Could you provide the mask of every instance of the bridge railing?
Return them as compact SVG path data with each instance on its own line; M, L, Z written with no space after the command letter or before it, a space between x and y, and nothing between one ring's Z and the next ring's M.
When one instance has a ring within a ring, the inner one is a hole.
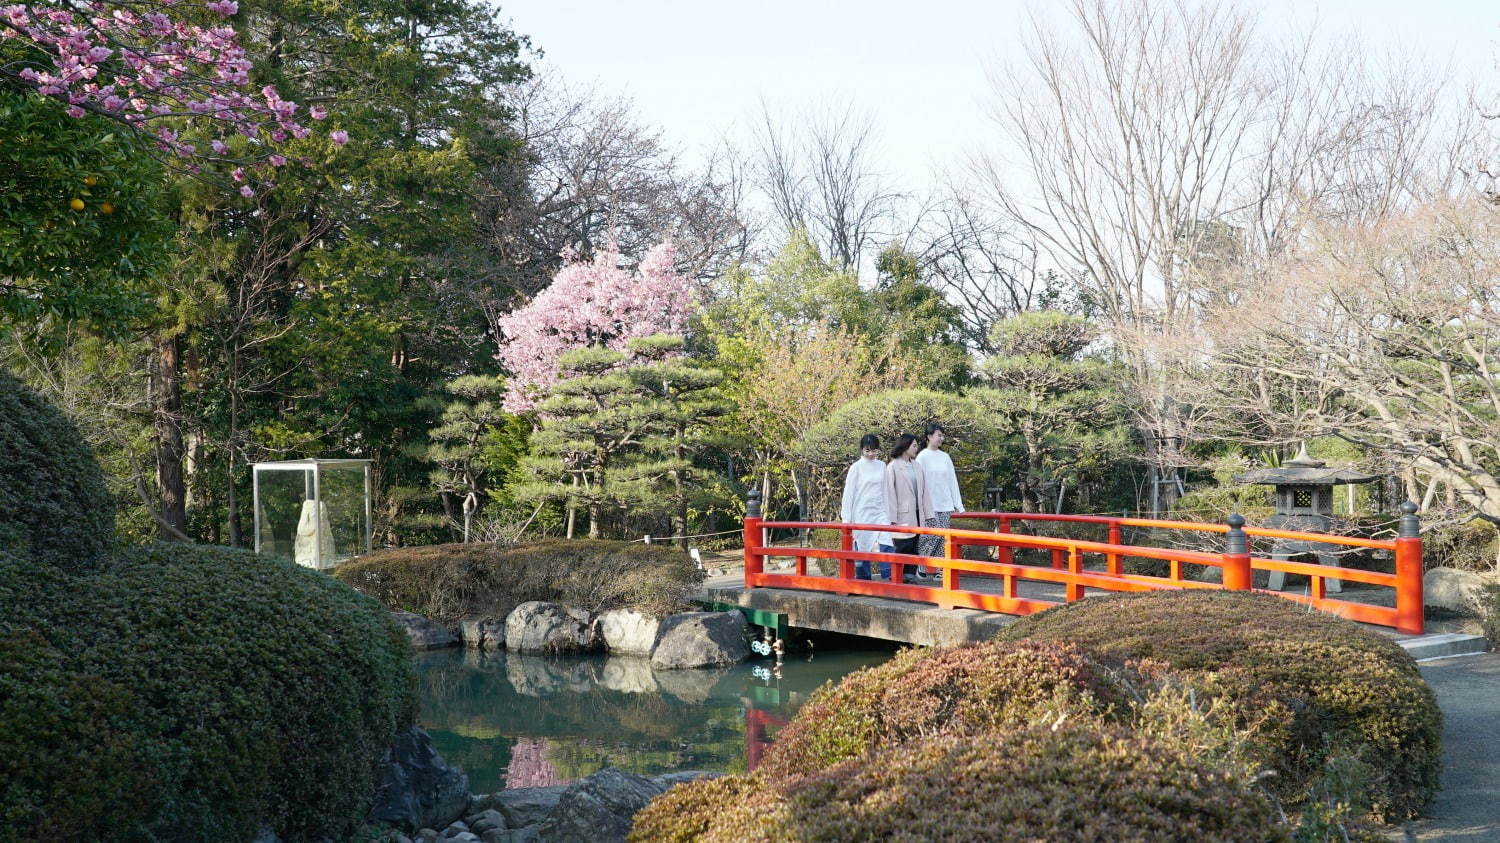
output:
M1251 590L1256 569L1309 576L1308 594L1265 592L1357 621L1392 627L1403 633L1420 634L1424 626L1422 598L1422 550L1415 504L1404 503L1397 539L1379 540L1243 526L1244 518L1234 514L1223 524L1109 517L1004 513L963 513L954 517L992 521L992 530L902 526L899 532L942 536L945 554L933 557L854 550L853 533L860 531L889 532L893 525L762 520L757 495L753 495L745 523L745 588L776 587L897 598L945 606L1026 615L1058 605L1059 601L1020 595L1018 585L1022 581L1061 584L1065 601L1081 600L1090 589L1117 592L1193 589ZM1253 557L1249 537L1253 536L1391 551L1395 560L1395 573ZM1123 543L1125 527L1192 531L1225 535L1221 553ZM1019 521L1093 523L1105 525L1108 541L1013 533L1011 528ZM835 531L841 539L838 548L768 546L764 538L770 529ZM1362 583L1393 589L1392 606L1378 605L1328 596L1327 580ZM901 582L908 565L939 569L942 578L935 586L911 585ZM892 564L890 582L855 579L856 561ZM1150 559L1168 562L1167 577L1125 572L1124 561L1129 559ZM980 575L1001 580L998 592L962 588L960 575ZM1014 550L1034 548L1050 555L1051 567L1016 563ZM767 572L764 562L770 557L788 557L795 560L792 573ZM838 563L835 575L809 574L808 559L828 559ZM1206 582L1184 575L1207 566L1221 569L1220 582ZM994 547L996 559L964 559L965 547Z

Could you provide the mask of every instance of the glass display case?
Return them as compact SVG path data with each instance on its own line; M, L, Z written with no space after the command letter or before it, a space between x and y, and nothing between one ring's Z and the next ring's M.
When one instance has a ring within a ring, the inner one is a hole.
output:
M300 565L320 570L330 569L371 548L371 510L370 459L306 459L253 464L253 495L255 552L288 557Z

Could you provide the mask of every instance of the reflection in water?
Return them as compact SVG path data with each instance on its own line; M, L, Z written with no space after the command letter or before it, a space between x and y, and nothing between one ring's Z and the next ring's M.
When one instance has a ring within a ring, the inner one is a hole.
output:
M446 759L466 769L474 792L567 783L609 765L649 776L680 770L741 771L758 759L769 733L785 722L815 688L859 668L885 661L890 653L877 651L820 652L810 661L797 658L777 667L768 661L752 661L724 669L656 671L642 658L590 656L560 658L452 650L427 653L419 658L423 724Z

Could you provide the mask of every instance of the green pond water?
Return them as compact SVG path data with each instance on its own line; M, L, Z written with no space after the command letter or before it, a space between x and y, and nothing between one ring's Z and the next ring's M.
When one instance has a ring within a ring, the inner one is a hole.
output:
M466 770L472 792L567 783L609 766L647 775L683 770L743 771L754 764L781 725L824 683L890 658L890 651L870 650L789 654L779 668L767 658L720 669L653 671L646 659L601 656L547 657L449 650L428 653L419 658L421 722L446 760Z

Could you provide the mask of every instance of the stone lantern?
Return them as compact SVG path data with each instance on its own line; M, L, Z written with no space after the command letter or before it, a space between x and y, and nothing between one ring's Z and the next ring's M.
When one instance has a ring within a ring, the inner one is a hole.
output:
M1326 462L1312 458L1303 443L1297 456L1278 467L1255 470L1236 476L1237 482L1270 485L1274 487L1275 513L1264 522L1267 528L1307 532L1327 532L1332 528L1333 486L1367 483L1378 479L1378 475L1370 475L1346 468L1328 468ZM1272 546L1271 559L1285 560L1299 553L1313 553L1321 565L1337 565L1337 557L1325 543L1299 540L1275 539ZM1271 571L1269 585L1271 590L1281 590L1284 586L1285 573ZM1331 579L1326 582L1328 592L1341 592L1341 582Z

